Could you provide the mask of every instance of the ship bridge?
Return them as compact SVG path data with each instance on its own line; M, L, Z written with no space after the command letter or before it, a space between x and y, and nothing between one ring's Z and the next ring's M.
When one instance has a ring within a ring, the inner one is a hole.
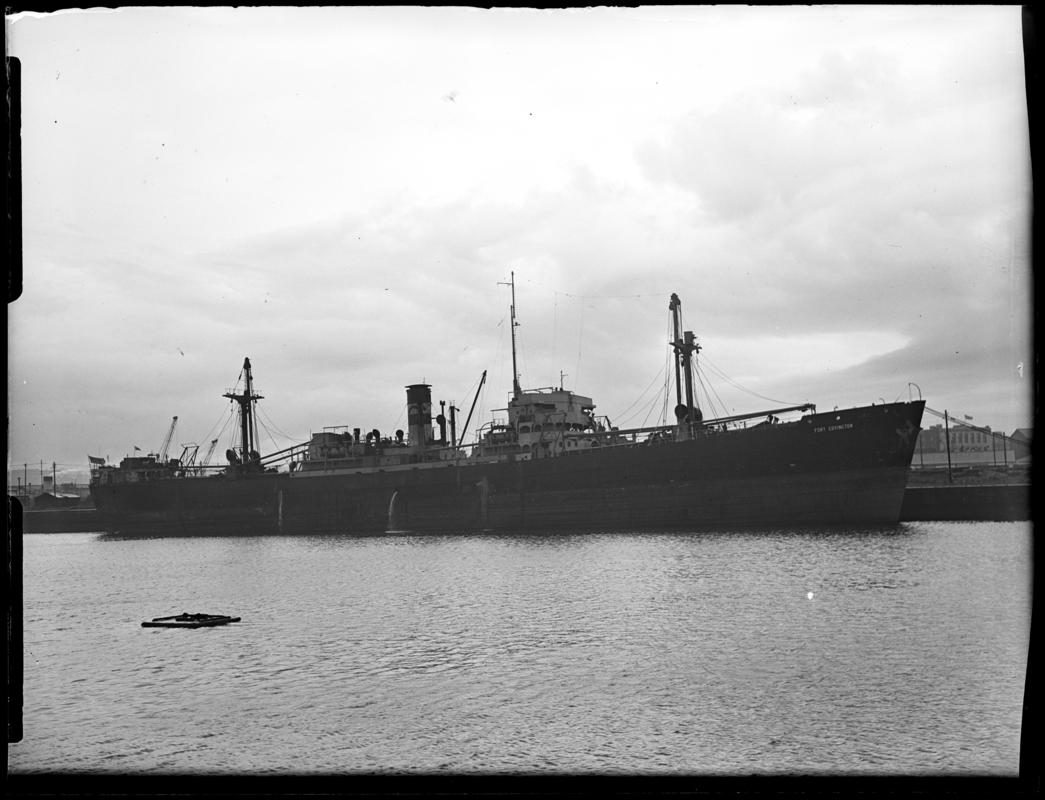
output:
M595 426L592 414L595 406L591 398L582 396L563 389L548 388L525 391L510 400L508 408L509 422L520 434L532 432L535 425L543 427L549 425L559 430L581 430Z
M522 452L529 452L531 457L538 458L560 455L567 451L587 448L591 443L584 435L599 430L593 415L595 406L591 398L577 394L559 387L528 390L516 394L509 402L507 410L510 430L514 430Z

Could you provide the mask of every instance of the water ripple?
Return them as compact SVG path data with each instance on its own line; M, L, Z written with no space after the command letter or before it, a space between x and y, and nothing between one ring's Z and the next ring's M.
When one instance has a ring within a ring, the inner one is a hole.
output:
M897 773L952 772L1014 774L1017 766L1030 611L1030 525L917 523L888 529L648 535L233 538L123 540L81 535L28 536L24 542L25 740L8 748L11 771L257 773L302 772ZM193 630L141 629L140 620L185 611L232 612L244 621L224 627Z

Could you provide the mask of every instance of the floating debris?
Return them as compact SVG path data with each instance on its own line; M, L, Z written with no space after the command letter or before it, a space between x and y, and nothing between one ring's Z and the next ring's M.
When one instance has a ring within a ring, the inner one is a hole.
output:
M198 614L183 613L179 615L156 618L150 621L141 622L142 627L194 628L215 626L241 621L241 617L233 617L224 615Z

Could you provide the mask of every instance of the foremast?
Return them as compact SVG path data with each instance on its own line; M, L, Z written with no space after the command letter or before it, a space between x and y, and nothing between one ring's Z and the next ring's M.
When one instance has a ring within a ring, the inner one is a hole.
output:
M671 345L674 351L676 395L677 402L675 413L678 423L678 431L681 438L689 438L692 433L692 425L701 421L703 417L702 410L694 403L693 366L694 355L701 349L692 331L686 331L680 335L680 317L681 301L676 293L672 293L669 304L669 309L672 313L673 339ZM685 388L685 402L683 405L682 394L683 384Z
M244 388L242 393L227 392L223 396L238 403L240 422L240 443L238 448L230 448L226 454L231 465L240 465L260 464L259 444L256 421L256 402L264 397L254 392L250 359L245 357L243 366Z

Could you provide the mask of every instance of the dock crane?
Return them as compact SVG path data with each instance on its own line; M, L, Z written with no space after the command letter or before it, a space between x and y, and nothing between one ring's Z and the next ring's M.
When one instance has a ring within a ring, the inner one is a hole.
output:
M167 459L168 449L177 423L178 417L174 415L172 422L161 447L160 452L159 459L161 463L166 463Z

